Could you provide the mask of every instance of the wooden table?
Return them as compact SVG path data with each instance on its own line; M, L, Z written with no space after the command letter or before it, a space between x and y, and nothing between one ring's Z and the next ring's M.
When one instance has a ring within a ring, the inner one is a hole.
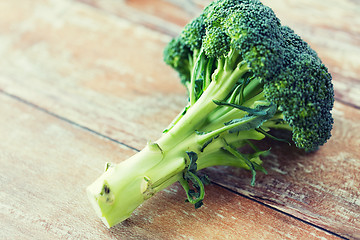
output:
M332 73L336 100L333 113L335 120L332 139L316 153L306 154L284 144L276 144L264 165L269 175L258 174L256 186L250 187L250 172L226 167L211 168L205 171L213 182L206 190L205 206L197 210L184 202L185 194L178 183L156 195L135 211L131 218L108 230L95 215L86 197L85 188L99 176L106 161L119 162L135 153L145 145L147 140L156 140L170 121L185 105L186 97L176 73L162 62L162 51L166 43L181 30L185 23L199 13L208 0L29 0L1 0L0 5L0 210L0 239L334 239L341 238L360 239L360 50L360 2L351 0L291 0L264 0L264 3L272 7L284 24L289 25L315 48Z

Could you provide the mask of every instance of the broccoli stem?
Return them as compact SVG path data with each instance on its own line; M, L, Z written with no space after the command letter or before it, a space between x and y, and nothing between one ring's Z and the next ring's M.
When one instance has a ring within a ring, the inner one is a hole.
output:
M206 121L206 117L200 117L199 114L203 116L209 116L211 112L215 110L218 106L212 100L220 100L225 99L232 89L235 84L244 74L248 72L249 68L246 64L239 64L237 68L233 71L226 70L221 66L219 66L213 75L212 80L207 89L195 103L188 109L186 114L168 131L164 138L156 142L161 146L172 147L187 136L192 133L196 130L200 130L201 126ZM173 146L166 146L170 144Z
M191 79L189 89L189 101L190 105L192 105L196 102L195 89L195 81L198 79L195 79L199 76L197 74L198 70L201 66L200 67L201 58L204 57L202 48L199 50L195 49L193 55L193 61L195 64L195 65L192 69L191 75Z
M173 126L164 133L162 137L154 143L149 143L144 149L127 160L115 165L111 165L87 190L88 196L97 213L106 225L110 227L128 218L134 210L146 200L159 191L178 181L183 181L183 174L189 164L186 152L192 151L198 153L197 170L216 165L226 165L240 167L249 169L248 165L236 157L221 149L230 144L236 147L245 146L248 139L260 140L265 136L254 130L243 131L240 135L227 133L230 127L219 130L214 134L205 136L197 135L196 130L204 128L205 116L209 116L218 107L212 100L217 99L225 99L231 92L235 83L249 70L246 64L238 65L234 71L223 68L225 61L218 62L218 70L212 75L212 79L206 90L194 104L187 109L186 113L177 118ZM214 118L214 126L223 126L223 122L217 124ZM209 145L204 145L206 141L211 141Z
M188 165L188 161L186 155L186 151L194 151L198 152L199 159L197 162L198 170L211 166L224 165L239 167L248 169L246 163L220 149L229 144L233 144L237 147L245 145L245 141L233 134L226 134L214 140L210 145L205 148L203 152L198 150L202 147L198 142L196 133L194 133L183 141L178 141L175 147L164 148L155 143L149 144L141 151L130 158L118 164L112 165L91 185L87 189L87 193L93 207L106 226L110 227L130 217L131 213L146 200L156 193L178 181L184 183L183 177L184 171ZM250 130L243 133L243 139L254 139L259 140L265 137L254 130ZM164 143L165 134L158 142ZM173 144L165 144L169 146L173 146Z
M207 122L206 126L203 130L204 132L208 132L219 128L223 126L225 122L227 122L235 118L241 118L248 114L247 113L243 111L239 111L238 109L221 107L216 111L210 114L207 120ZM243 103L242 106L249 107L250 107L257 101L265 100L265 96L261 93Z
M91 185L87 189L87 193L92 205L101 219L102 219L106 226L110 227L128 218L135 209L147 199L155 193L168 186L166 183L170 184L182 177L182 172L185 167L184 157L176 157L172 156L171 161L166 160L169 158L164 158L164 154L155 144L148 144L144 149L127 160L113 166L108 169Z

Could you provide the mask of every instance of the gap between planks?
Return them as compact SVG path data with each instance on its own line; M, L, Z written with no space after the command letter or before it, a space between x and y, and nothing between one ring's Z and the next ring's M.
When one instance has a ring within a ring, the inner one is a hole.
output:
M69 119L59 115L39 106L20 97L7 92L0 89L0 93L9 97L17 101L27 105L58 119L83 130L91 133L113 142L119 144L136 152L139 152L140 150L127 144L126 144L115 139L77 123ZM272 210L290 217L308 225L316 228L341 239L349 239L329 230L323 227L317 225L295 216L269 205L265 203L250 197L235 191L227 187L212 181L212 185L213 184L228 191L252 201L264 206ZM352 107L356 108L358 107L347 104ZM340 100L336 100L339 101L344 102Z
M339 102L350 107L354 108L358 110L360 110L360 104L359 106L354 104L354 103L348 101L337 97L334 97L335 101Z
M286 212L269 205L256 199L256 197L252 198L241 193L235 191L227 187L212 181L211 183L222 188L227 190L238 195L264 206L275 211L290 217L306 224L321 230L337 237L341 239L349 239L329 230L325 228L312 223L300 218L290 214Z
M28 105L36 109L54 117L86 131L88 131L94 134L106 139L121 145L137 152L141 151L140 150L131 146L127 144L105 135L101 133L91 129L83 125L77 123L67 118L66 118L48 110L37 105L22 98L4 91L1 88L0 91L1 93L18 101Z

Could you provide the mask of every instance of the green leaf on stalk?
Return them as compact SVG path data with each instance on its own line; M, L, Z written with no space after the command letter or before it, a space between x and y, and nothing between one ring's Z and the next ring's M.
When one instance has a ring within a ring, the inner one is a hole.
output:
M197 202L194 204L195 209L197 209L204 205L202 200Z
M256 131L261 133L266 137L268 137L274 140L289 143L287 144L291 145L291 143L285 139L278 138L270 134L260 127L259 127L255 129Z
M240 160L244 161L245 163L249 168L252 174L251 186L254 186L255 184L256 172L254 164L254 162L250 161L247 157L239 152L235 149L229 145L228 145L223 148L223 149L227 151L232 154L232 155Z
M261 165L256 163L257 162L253 162L254 165L256 170L258 170L264 173L264 174L268 174L267 170Z
M268 115L269 111L269 107L273 105L258 105L255 109L251 108L240 105L235 104L221 101L213 100L213 102L217 105L222 106L226 106L238 109L246 112L252 115L260 116L264 116Z
M204 197L205 193L204 186L205 183L209 182L208 178L206 177L201 177L197 176L196 172L197 170L197 166L196 162L198 158L197 154L194 152L186 152L189 158L190 162L183 175L183 177L180 181L181 184L185 191L187 195L187 201L193 204L194 204L195 208L199 208L203 205L202 201ZM193 189L190 189L189 182L193 183L192 184Z
M242 131L245 131L257 128L267 119L263 118L262 118L254 116L246 116L240 119L235 119L228 122L224 123L225 126L234 125L234 127L229 130L230 133L234 133Z
M208 176L206 175L204 175L200 177L200 179L204 185L209 185L211 182Z
M188 166L187 171L189 171L195 174L197 170L197 165L196 160L197 162L198 157L196 153L191 151L192 152L186 152L189 158L190 162Z
M195 81L195 87L194 92L195 90L195 98L196 100L199 99L202 94L204 90L203 86L204 82L203 84L204 81L203 78L201 78L196 80Z
M210 139L206 142L204 143L200 150L200 152L203 152L206 147L213 141L213 138Z
M234 133L259 128L263 123L269 119L275 114L277 109L276 105L272 104L268 106L260 105L258 106L254 109L248 110L253 113L249 113L249 115L239 119L234 119L223 124L226 126L234 125L234 127L229 130L230 133Z

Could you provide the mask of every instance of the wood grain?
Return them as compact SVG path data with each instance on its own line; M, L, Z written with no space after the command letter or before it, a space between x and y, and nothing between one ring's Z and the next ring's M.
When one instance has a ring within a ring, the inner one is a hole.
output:
M162 62L162 50L170 37L106 13L112 9L122 9L123 2L110 0L106 1L87 0L97 9L87 4L70 1L63 1L59 3L44 0L47 4L34 5L34 1L8 2L1 2L4 13L0 18L1 33L0 40L2 46L0 54L7 57L5 61L0 61L0 87L7 92L12 93L92 129L111 136L116 139L139 149L150 139L157 139L161 131L185 104L185 92L174 72ZM359 87L357 78L360 61L357 61L359 46L357 42L358 32L351 28L349 33L356 37L347 45L346 50L339 50L352 61L352 76L350 80L342 75L346 72L341 70L344 65L349 66L347 60L336 61L336 68L342 73L334 73L334 82L336 95L341 100L352 99L351 104L358 105ZM286 9L292 9L298 12L299 5L282 7L280 0L271 3L287 24L292 19ZM140 12L146 12L151 15L149 4L143 5L136 1L128 1L128 8L138 11L134 16L148 18ZM333 50L326 48L325 39L330 39L331 31L326 35L315 35L314 38L321 38L319 45L331 55ZM176 5L168 3L160 15L165 22ZM340 6L344 5L344 9L355 9L349 13L356 13L356 3L345 1ZM300 17L294 17L294 27L300 26ZM325 23L319 23L320 27L327 22L325 17L318 17ZM163 1L157 0L155 6L159 6ZM184 7L180 12L189 12ZM151 129L147 126L151 120ZM144 45L143 38L148 39ZM308 29L312 29L310 21ZM310 38L314 34L307 34ZM330 7L329 13L334 10ZM135 108L139 111L130 111Z
M124 20L107 15L86 5L67 1L55 2L49 1L45 4L32 5L33 1L29 1L27 7L25 3L2 3L5 14L0 15L0 54L6 57L6 61L0 61L0 88L9 93L17 95L50 111L137 148L144 146L149 139L157 139L169 122L186 103L185 91L177 79L177 74L164 64L162 60L163 48L169 37ZM13 15L17 10L17 5L22 5L24 13ZM147 38L146 44L142 43L144 38Z
M360 107L360 13L360 3L357 1L345 0L346 1L334 0L327 1L313 0L290 1L280 0L264 0L263 3L269 6L273 9L284 25L288 25L314 48L329 69L333 76L335 89L336 98L359 107ZM182 28L189 20L198 15L202 8L212 1L207 0L201 1L190 0L181 2L170 0L153 0L149 1L137 0L128 0L124 7L124 3L114 0L110 0L105 2L101 0L79 0L116 15L130 20L137 23L168 34L171 36L175 36L180 32ZM135 13L141 13L142 20L134 19Z
M0 180L1 184L0 201L0 239L205 239L238 239L239 234L244 239L337 239L337 237L304 223L214 185L207 187L207 205L201 209L195 210L192 205L184 202L185 194L177 183L155 196L134 212L131 218L111 229L107 229L95 215L86 198L85 189L100 173L105 161L118 162L118 159L129 157L133 151L70 123L66 122L32 106L0 92Z
M267 175L259 173L257 179L255 187L250 186L251 177L248 171L226 167L209 168L205 171L212 180L226 187L300 218L349 238L360 238L360 195L358 190L360 186L360 138L356 135L360 130L360 111L337 102L334 109L335 121L332 138L316 152L308 154L284 143L269 140L261 145L262 149L271 149L272 154L264 159L264 167L269 171Z
M16 0L12 1L0 1L0 55L7 57L0 59L0 90L59 117L64 121L116 140L130 147L140 149L149 140L157 139L170 121L185 105L185 92L174 72L162 62L162 50L165 45L197 11L171 0L131 1L99 0L66 0L62 1L40 0ZM226 168L220 175L218 169L207 170L213 180L227 187L312 223L348 237L358 237L359 229L359 178L359 139L356 134L360 117L357 109L338 103L334 111L335 118L334 138L316 154L306 155L294 149L279 145L265 163L269 173L267 177L259 175L256 188L249 187L249 174L242 171ZM56 213L46 206L51 215L34 219L24 214L27 206L33 215L41 205L32 206L20 199L15 204L25 204L21 211L12 209L15 205L2 207L6 217L13 213L17 216L6 233L16 231L33 234L46 230L59 232L68 237L84 236L89 229L86 224L98 230L97 234L109 234L113 237L131 236L135 239L151 231L140 227L142 219L138 219L129 229L126 224L113 232L87 222L79 227L85 231L79 233L65 220L67 207L73 210L71 199L81 199L79 192L98 175L105 158L100 156L105 150L107 158L125 159L130 148L113 150L102 146L104 140L96 140L94 144L87 142L85 136L73 138L72 130L66 130L67 134L55 142L51 142L49 137L42 139L42 134L32 131L33 127L40 132L42 125L53 124L53 120L41 120L38 126L34 119L28 123L24 120L8 125L23 111L23 107L8 103L18 109L12 114L6 104L0 108L5 114L8 110L10 115L2 114L0 118L4 123L1 137L12 136L5 130L18 128L11 140L3 141L1 149L7 149L2 158L10 169L10 162L19 162L7 178L2 177L1 183L15 181L1 197L9 197L11 188L18 188L22 182L16 179L17 172L36 173L30 180L36 182L38 176L43 187L33 192L21 188L34 200L37 195L51 198L51 194L41 195L52 173L43 176L36 170L20 169L21 165L27 166L37 160L36 156L40 154L59 156L63 159L81 155L74 148L78 148L85 152L90 148L96 165L87 173L71 172L74 177L70 182L77 185L76 180L86 174L87 184L82 183L65 203L52 199L51 205L62 209L60 223L56 223ZM274 0L269 3L285 23L291 26L316 48L333 74L335 90L337 99L359 107L359 25L358 18L359 4L354 1L333 1L329 4L311 0L293 1ZM302 223L286 218L290 225L274 223L280 234L270 236L286 238L285 228ZM24 225L34 222L41 224L30 231L14 225L24 217ZM23 147L26 155L32 156L26 165L22 158L13 153L19 146ZM75 211L74 216L83 218L89 214L84 207ZM185 1L198 9L207 1ZM161 201L156 210L166 205L166 209L172 209L172 202ZM212 186L208 192L223 192L224 196L229 193L218 187ZM270 223L283 216L270 212L276 216L265 218ZM62 179L62 191L71 190L71 185L66 185ZM145 219L147 211L154 206L149 205L140 216ZM254 204L250 199L245 208L252 209ZM31 119L30 115L41 118L31 110L26 116ZM170 234L163 228L157 227L159 233ZM57 176L69 177L63 169ZM236 208L226 205L230 212L237 212ZM58 167L52 162L59 158L51 158L50 166ZM175 192L176 198L183 198L182 194ZM158 195L168 197L171 191ZM206 211L220 206L213 204ZM204 222L210 217L204 212ZM253 229L253 223L243 228ZM47 163L42 157L39 165ZM209 229L217 229L214 222ZM39 143L31 141L40 137ZM72 168L69 161L65 167ZM59 192L52 189L54 195ZM218 201L211 198L206 201ZM77 167L85 166L82 162ZM239 223L232 221L230 225ZM228 231L234 232L229 226Z
M165 0L134 0L128 1L106 0L107 1L99 0L74 0L88 5L127 20L140 25L145 26L150 29L175 36L180 32L182 28L193 16L199 12L200 7L194 7L194 3L190 1L183 1L179 2L173 1L173 2ZM187 9L182 8L188 5Z

